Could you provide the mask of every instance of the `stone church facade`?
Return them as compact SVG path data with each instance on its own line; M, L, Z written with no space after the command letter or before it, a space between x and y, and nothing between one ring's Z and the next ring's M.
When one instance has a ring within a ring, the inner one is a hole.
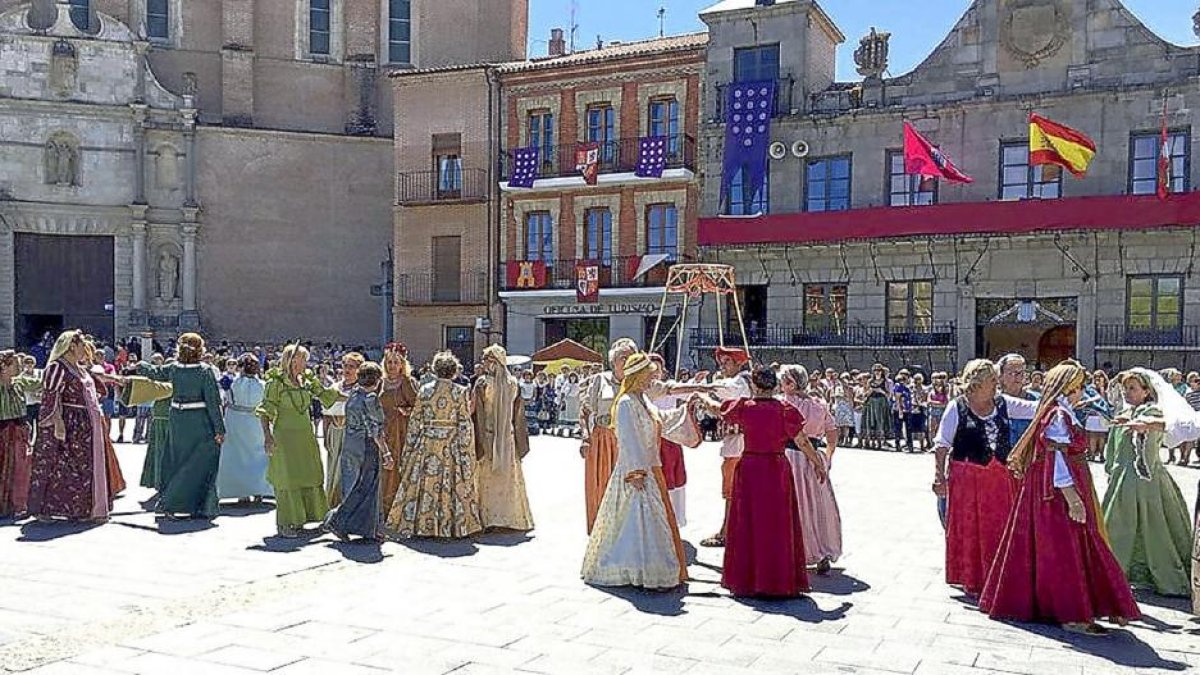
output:
M196 327L219 340L269 341L296 338L374 344L383 340L386 291L384 263L389 260L393 191L392 98L385 74L392 70L524 57L527 6L525 0L507 1L505 11L483 11L473 0L224 0L203 3L178 0L0 0L0 343L25 346L45 332L78 325L106 339L140 335L168 336ZM471 39L435 39L451 33Z
M887 75L887 34L872 30L855 51L862 82L837 82L833 70L835 51L845 38L817 3L806 0L726 0L701 14L710 29L701 137L706 165L699 239L707 260L731 264L737 271L751 344L765 359L841 368L861 368L877 361L935 369L958 367L972 358L1018 351L1044 367L1071 355L1090 365L1200 367L1200 285L1195 280L1200 198L1189 175L1198 151L1192 141L1200 49L1169 44L1146 28L1118 0L976 0L928 58L908 74ZM725 116L723 93L730 82L776 80L767 189L752 196L738 181L721 190ZM1039 113L1094 138L1099 153L1085 178L1028 163L1029 112ZM924 181L903 174L902 125L907 120L975 180L971 184ZM712 301L690 342L698 359L720 338ZM1154 195L1163 126L1168 134L1170 193L1164 200Z

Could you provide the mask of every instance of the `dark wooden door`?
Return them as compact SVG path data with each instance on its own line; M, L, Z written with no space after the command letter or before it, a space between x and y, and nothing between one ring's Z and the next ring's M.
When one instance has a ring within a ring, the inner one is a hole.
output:
M67 328L78 328L105 341L114 340L114 238L103 236L78 236L17 233L15 237L15 274L17 337L20 348L28 348L47 331L54 332Z
M457 303L461 301L461 237L455 236L441 236L432 238L433 271L433 302L438 303Z

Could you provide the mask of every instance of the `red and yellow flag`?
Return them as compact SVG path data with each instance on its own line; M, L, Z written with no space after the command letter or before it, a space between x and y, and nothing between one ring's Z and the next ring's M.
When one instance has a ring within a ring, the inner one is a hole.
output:
M1095 143L1085 134L1031 112L1029 137L1030 145L1029 162L1030 166L1047 164L1062 166L1078 177L1083 176L1096 153Z

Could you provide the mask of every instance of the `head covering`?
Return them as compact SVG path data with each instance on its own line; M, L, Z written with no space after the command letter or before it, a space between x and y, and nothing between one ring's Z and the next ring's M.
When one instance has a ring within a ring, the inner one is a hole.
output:
M482 414L490 417L490 427L496 431L492 434L492 447L482 449L491 453L492 462L494 467L509 466L518 452L515 435L512 431L514 402L520 397L517 379L507 370L507 354L505 348L498 344L493 344L483 350L483 360L492 359L499 367L490 370L483 380L490 389L490 398L485 396L482 405L476 398L476 415ZM525 424L522 419L517 424Z
M723 347L719 347L714 350L714 358L727 357L733 360L738 365L744 365L750 361L750 355L746 350L739 348Z
M1127 375L1137 377L1147 388L1152 390L1155 404L1162 414L1165 428L1164 447L1174 447L1193 440L1183 426L1193 427L1200 423L1200 414L1195 411L1182 395L1158 373L1145 368L1138 367L1128 370Z
M408 349L405 344L398 342L388 342L384 349L384 354L396 354L406 359L408 355Z
M483 359L492 359L502 366L507 366L507 354L506 350L502 345L496 344L492 344L483 350Z
M59 360L68 352L75 341L84 339L80 330L69 330L62 332L55 342L47 360L47 365L55 362Z
M1058 398L1082 389L1085 383L1087 371L1076 361L1067 359L1047 372L1043 394L1030 425L1019 439L1008 459L1008 466L1014 473L1023 474L1032 461L1036 444L1036 436L1043 420L1059 406Z
M624 376L621 382L619 390L614 398L610 412L610 426L615 430L617 422L617 410L620 400L638 384L652 375L655 362L646 354L641 352L635 352L625 360L624 371ZM654 408L650 408L650 414L655 417Z

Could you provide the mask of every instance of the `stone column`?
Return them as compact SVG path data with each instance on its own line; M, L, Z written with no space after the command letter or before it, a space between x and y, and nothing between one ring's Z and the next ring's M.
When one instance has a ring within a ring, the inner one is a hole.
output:
M146 148L146 126L147 106L143 103L137 103L130 105L133 118L133 126L135 153L135 186L133 203L141 205L147 203L146 194L146 175L147 171Z
M186 108L181 111L184 123L184 150L186 154L185 173L185 197L184 206L189 207L197 206L195 185L197 169L195 134L196 117L197 112L194 108ZM186 102L189 97L185 97Z
M137 54L137 69L134 100L138 102L144 102L146 93L146 75L149 69L146 56L150 48L150 42L143 40L138 40L133 43ZM144 28L139 34L144 34Z
M132 271L133 285L133 297L132 304L135 315L146 310L146 221L136 221L131 224L133 251Z
M976 342L976 314L975 291L970 285L964 284L959 287L956 318L956 326L957 338L956 342L957 354L957 361L956 368L960 369L970 360L975 358Z
M197 307L196 298L196 236L198 229L197 225L193 223L183 224L181 229L183 256L181 277L183 312L195 312Z

